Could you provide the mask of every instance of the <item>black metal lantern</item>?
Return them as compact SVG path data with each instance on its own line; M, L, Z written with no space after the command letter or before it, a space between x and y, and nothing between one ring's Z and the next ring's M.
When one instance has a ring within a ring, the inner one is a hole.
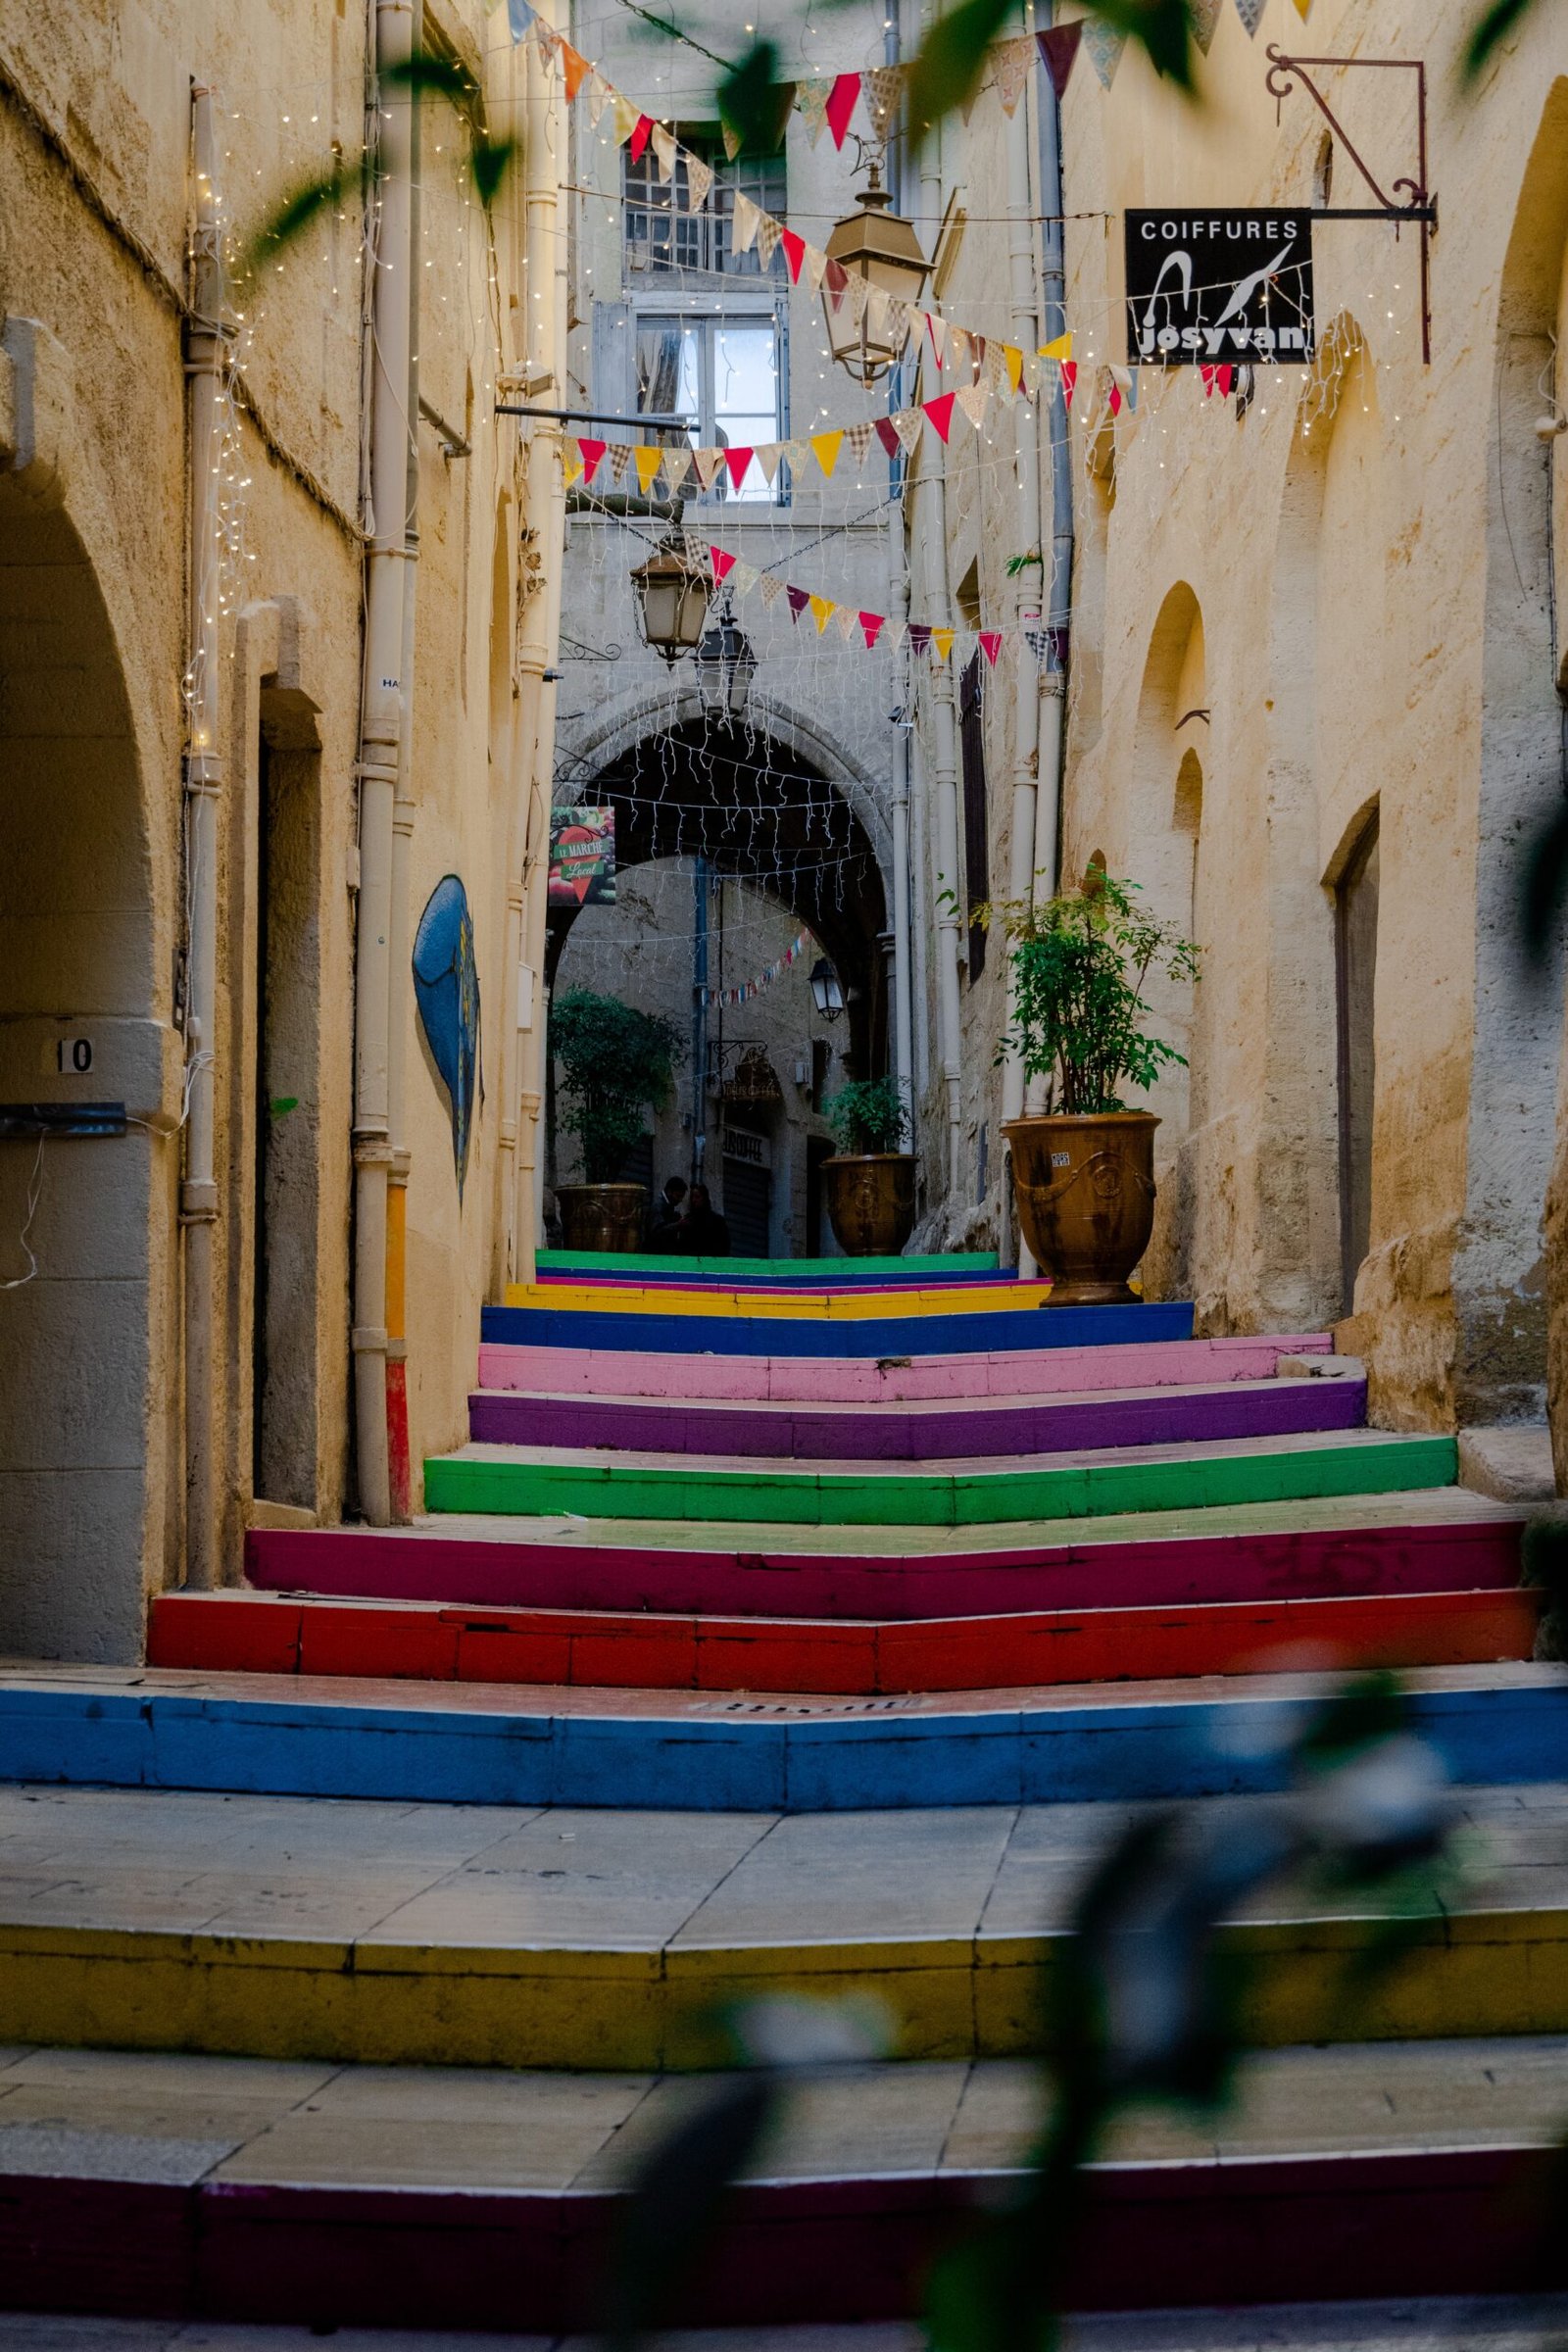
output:
M809 982L817 1012L825 1020L832 1021L841 1015L845 1008L845 1002L840 980L832 963L825 958L819 957L810 971Z
M838 221L825 245L828 262L862 280L868 294L874 290L910 304L918 300L930 268L913 226L891 209L891 199L873 160L868 184L855 213ZM872 328L869 302L854 302L842 287L834 294L830 270L821 293L832 356L867 389L893 367L906 340L890 324Z
M726 728L743 717L757 663L751 644L734 618L727 595L717 615L711 619L697 648L695 662L699 690L705 714Z
M713 581L710 565L689 556L684 538L673 533L658 546L647 562L633 570L630 577L636 594L639 626L644 644L671 665L697 649L703 637Z

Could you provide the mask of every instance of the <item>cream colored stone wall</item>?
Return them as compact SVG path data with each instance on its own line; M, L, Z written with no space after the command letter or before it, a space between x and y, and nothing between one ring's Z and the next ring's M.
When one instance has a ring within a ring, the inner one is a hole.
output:
M125 1658L139 1651L145 1592L183 1574L185 1483L179 1191L186 898L180 777L189 499L182 314L191 217L191 85L215 90L224 217L241 241L280 194L364 139L367 15L359 0L288 0L265 10L91 0L63 11L17 0L0 56L0 591L7 763L38 779L30 802L10 782L0 937L0 1096L34 1093L43 1024L93 1027L101 1054L89 1095L124 1098L141 1124L122 1140L45 1145L35 1283L0 1296L0 1639L11 1648ZM243 1529L256 1508L254 1335L259 1128L285 1117L287 1237L272 1277L290 1296L272 1345L285 1341L286 1494L264 1496L329 1522L354 1503L349 1412L350 1236L362 540L363 216L353 196L232 297L240 372L225 497L238 536L221 617L219 998L211 1051L216 1088L219 1506L223 1573L240 1574ZM522 190L514 182L488 224L460 172L463 140L450 110L425 107L418 252L421 392L444 425L418 420L419 548L409 931L442 874L461 875L472 907L481 989L484 1094L460 1208L446 1103L416 1024L405 944L395 978L407 1070L409 1388L414 1458L462 1437L481 1301L493 1278L508 987L507 901L515 831L518 428L491 415L499 374L522 359ZM431 0L423 37L473 70L494 128L521 128L520 63L478 0ZM263 971L262 768L288 803L288 859L264 880L286 905L289 970ZM31 1145L0 1145L0 1250L15 1255L33 1165ZM265 1008L272 1023L279 1099L261 1102L256 1043ZM39 982L39 923L59 932L58 982ZM51 814L68 836L51 874L34 854ZM71 595L40 603L43 564L70 565Z
M1520 844L1562 789L1549 552L1555 456L1532 428L1551 403L1566 207L1559 122L1568 38L1553 11L1539 9L1474 95L1460 91L1454 65L1470 8L1318 0L1310 25L1313 54L1427 60L1432 178L1443 212L1433 249L1434 365L1421 366L1416 239L1378 222L1318 221L1315 236L1320 359L1310 374L1260 367L1250 407L1205 398L1196 370L1141 371L1137 416L1103 416L1104 363L1121 361L1119 218L1124 206L1310 203L1326 126L1301 93L1286 99L1280 123L1263 83L1266 42L1301 46L1295 12L1272 0L1255 42L1222 10L1199 108L1188 108L1129 52L1108 97L1081 65L1063 110L1067 195L1068 226L1068 311L1082 362L1074 422L1078 539L1065 838L1069 874L1098 847L1165 912L1194 922L1205 956L1194 1004L1165 1006L1167 1034L1191 1036L1191 1079L1161 1091L1161 1218L1149 1269L1154 1288L1190 1290L1203 1330L1299 1327L1341 1313L1334 890L1372 808L1381 820L1371 1232L1344 1340L1370 1359L1375 1417L1400 1427L1532 1416L1542 1410L1546 1349L1542 1220L1552 1143L1559 1048L1556 981L1527 988L1516 956ZM1411 76L1329 70L1322 78L1347 131L1387 184L1414 167ZM1341 148L1331 202L1371 203ZM1179 785L1189 752L1202 771L1193 873L1192 793ZM1197 701L1210 719L1175 727Z

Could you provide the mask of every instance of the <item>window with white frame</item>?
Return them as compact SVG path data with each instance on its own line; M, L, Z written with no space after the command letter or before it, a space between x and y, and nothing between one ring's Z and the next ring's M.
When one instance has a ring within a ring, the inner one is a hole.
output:
M638 312L635 336L636 411L688 418L693 447L751 448L786 438L780 322L772 308L710 315ZM737 488L726 466L716 477L708 497L749 504L779 503L783 493L783 467L771 485L755 460ZM687 495L699 495L695 476L690 476Z
M681 128L673 184L662 178L651 143L635 161L622 149L626 269L629 281L644 273L759 276L762 266L755 243L744 255L733 252L732 230L734 199L738 191L778 220L785 218L787 190L785 156L728 160L712 135ZM691 211L686 152L698 153L711 168L712 182L700 209Z

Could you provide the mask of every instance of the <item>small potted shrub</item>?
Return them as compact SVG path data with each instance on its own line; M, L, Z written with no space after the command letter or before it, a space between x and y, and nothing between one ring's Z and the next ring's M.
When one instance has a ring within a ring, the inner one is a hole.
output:
M822 1163L824 1195L832 1229L848 1256L896 1255L902 1251L912 1230L915 1213L915 1157L903 1149L908 1133L908 1116L894 1077L850 1082L823 1103L823 1110L839 1152Z
M618 1182L626 1157L643 1135L645 1112L663 1102L684 1049L680 1033L670 1021L591 991L573 988L554 1001L550 1015L550 1051L560 1069L560 1125L579 1140L585 1181L555 1188L564 1249L630 1252L640 1249L647 1195L643 1185Z
M1079 891L1038 906L1015 906L1000 909L1009 948L1014 992L1013 1034L1027 1076L1047 1080L1046 1110L1006 1124L1020 1226L1037 1262L1054 1277L1053 1304L1132 1301L1128 1281L1149 1244L1154 1208L1153 1139L1157 1116L1126 1105L1124 1092L1149 1088L1164 1068L1186 1060L1171 1045L1146 1034L1143 987L1152 969L1175 979L1196 979L1199 950L1171 925L1153 921L1135 903L1136 884L1109 877L1097 858Z

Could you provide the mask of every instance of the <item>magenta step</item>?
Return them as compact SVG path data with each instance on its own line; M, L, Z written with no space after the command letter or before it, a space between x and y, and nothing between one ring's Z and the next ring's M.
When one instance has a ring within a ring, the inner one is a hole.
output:
M1504 1590L1518 1582L1522 1517L1481 1498L1438 1490L1328 1506L1294 1506L1298 1525L1279 1521L1293 1506L1259 1505L1226 1513L1230 1532L1197 1534L1194 1514L1152 1514L1137 1538L1096 1537L1077 1528L1065 1541L1006 1548L873 1549L769 1547L764 1530L754 1551L723 1545L619 1544L576 1534L545 1542L522 1521L487 1521L466 1535L429 1521L411 1531L252 1529L247 1538L248 1581L259 1590L341 1596L542 1607L892 1621L1049 1610L1407 1592Z
M134 2178L15 2172L7 2180L1 2233L10 2309L289 2324L326 2336L340 2327L562 2332L593 2328L603 2316L602 2283L617 2200L606 2190L307 2184L222 2178L176 2142L174 2160ZM1568 2234L1553 2226L1554 2151L1534 2146L1468 2147L1096 2165L1088 2177L1066 2295L1077 2310L1537 2290L1568 2283ZM753 2327L914 2317L933 2251L952 2240L1007 2175L923 2169L884 2176L751 2180L731 2192L722 2231L666 2315L685 2327Z
M481 1342L477 1381L485 1390L718 1401L877 1404L1083 1394L1274 1378L1281 1355L1333 1353L1329 1335L1311 1334L1176 1341L887 1359L661 1353Z
M972 1459L1318 1433L1361 1427L1366 1414L1363 1380L1307 1378L1009 1401L822 1408L776 1404L687 1404L662 1399L480 1392L469 1396L469 1435L476 1442L541 1446L588 1446L690 1455L875 1462Z

